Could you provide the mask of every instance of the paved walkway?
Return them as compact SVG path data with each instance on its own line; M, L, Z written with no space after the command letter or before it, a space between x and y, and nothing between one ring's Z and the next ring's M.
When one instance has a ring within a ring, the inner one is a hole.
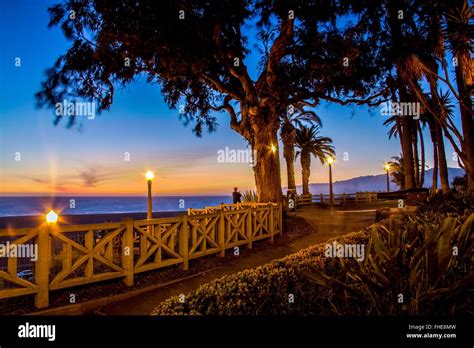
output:
M315 229L314 233L304 236L285 245L267 249L219 268L211 270L192 278L161 288L118 302L102 307L99 312L108 315L148 315L162 301L174 295L185 294L212 280L247 269L251 269L267 263L273 260L282 258L309 246L320 243L332 238L356 231L374 222L375 216L375 210L370 207L358 205L357 210L364 210L352 215L349 210L323 208L307 207L297 211L296 215L305 218ZM296 213L288 213L292 216Z

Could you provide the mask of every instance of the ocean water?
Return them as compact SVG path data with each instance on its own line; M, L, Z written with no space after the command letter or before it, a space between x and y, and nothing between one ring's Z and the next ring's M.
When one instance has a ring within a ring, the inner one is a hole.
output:
M23 197L15 196L0 196L0 217L38 215L43 214L51 209L61 212L64 215L72 215L95 214L140 212L146 212L147 208L147 197L135 196L89 196L65 197L27 196ZM232 197L230 196L157 196L153 197L153 211L185 211L189 208L201 208L208 206L217 205L221 203L232 203ZM70 202L72 198L75 202Z

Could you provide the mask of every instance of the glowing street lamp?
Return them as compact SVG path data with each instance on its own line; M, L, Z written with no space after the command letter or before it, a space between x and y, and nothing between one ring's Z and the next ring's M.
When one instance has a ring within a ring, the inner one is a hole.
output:
M331 156L330 156L326 158L329 168L329 186L330 202L331 209L334 203L333 187L332 176L332 165L334 162L334 158Z
M55 224L58 220L58 215L54 210L50 210L46 215L45 217L48 224Z
M154 174L153 172L149 170L145 175L146 181L147 179L148 189L148 204L147 215L147 219L151 219L152 217L152 193L151 195L152 189L152 182L154 178Z
M145 175L145 176L148 181L152 181L154 178L154 174L153 172L149 170Z
M391 169L390 164L387 163L384 167L384 168L386 172L386 178L387 192L390 192L389 178L389 174L390 170Z

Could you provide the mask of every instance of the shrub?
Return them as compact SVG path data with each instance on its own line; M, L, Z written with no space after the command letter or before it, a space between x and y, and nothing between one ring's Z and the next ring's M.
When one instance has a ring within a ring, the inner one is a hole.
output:
M251 270L246 270L232 275L226 276L201 286L187 295L185 300L182 304L178 296L172 297L162 303L153 311L153 315L275 315L298 314L315 314L322 315L330 313L331 305L328 301L328 290L308 280L302 271L315 263L320 267L329 271L337 264L334 259L324 258L324 245L320 244L302 250L296 253ZM340 240L346 243L367 243L368 233L364 231L343 236ZM290 294L294 296L294 303L292 303Z
M469 290L474 284L474 275L471 271L473 262L472 258L473 246L474 214L455 217L444 216L435 221L426 220L426 216L408 217L401 224L391 220L387 225L376 224L371 227L371 236L364 262L360 263L352 259L340 259L341 272L329 274L313 266L311 271L305 272L314 282L331 290L331 302L335 304L335 313L360 314L395 315L405 313L412 315L463 313L472 311L472 300L469 296Z

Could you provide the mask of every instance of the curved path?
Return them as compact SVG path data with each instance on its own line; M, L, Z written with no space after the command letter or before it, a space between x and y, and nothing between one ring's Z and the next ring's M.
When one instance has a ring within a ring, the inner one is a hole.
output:
M347 208L341 209L327 209L312 207L306 207L297 211L296 216L302 217L314 227L314 233L304 236L285 245L272 247L244 258L239 258L237 261L216 269L210 270L204 273L164 287L147 292L131 298L104 306L94 314L117 315L148 315L161 302L169 297L187 293L212 280L247 269L251 269L296 252L305 248L348 233L357 231L373 223L375 218L375 208L371 206L359 206L353 210L360 210L356 213L351 213ZM291 216L296 213L289 213Z

